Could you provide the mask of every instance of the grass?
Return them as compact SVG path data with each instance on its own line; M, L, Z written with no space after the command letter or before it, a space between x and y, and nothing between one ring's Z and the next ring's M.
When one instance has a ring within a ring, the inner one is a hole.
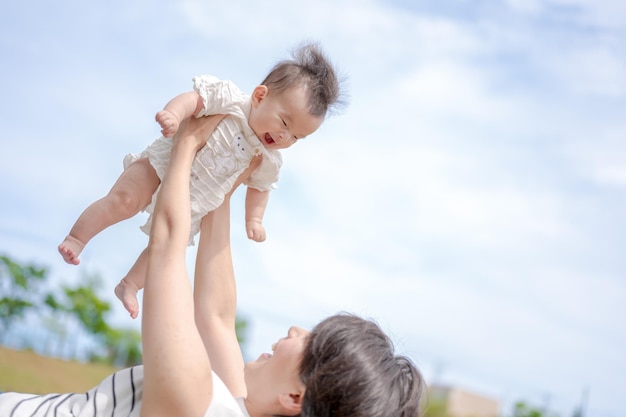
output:
M87 364L76 361L70 361L42 356L28 350L15 350L0 346L0 391L5 392L13 391L38 394L55 393L84 392L95 386L105 377L114 372L116 368L100 364Z

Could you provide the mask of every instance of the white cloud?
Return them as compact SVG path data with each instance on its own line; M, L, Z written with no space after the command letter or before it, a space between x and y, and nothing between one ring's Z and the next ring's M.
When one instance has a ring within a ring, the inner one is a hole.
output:
M577 16L581 23L591 23L597 27L606 28L622 28L626 22L626 6L623 1L615 0L547 0L545 4L559 6L569 8L573 8L578 11Z
M514 11L542 17L555 17L559 15L573 22L586 26L591 25L602 28L622 28L626 22L625 18L626 14L626 5L622 2L618 0L506 0L507 5Z
M599 132L597 140L574 143L567 147L565 151L567 156L571 158L576 163L579 168L579 173L587 179L596 183L601 186L612 187L620 189L626 186L626 146L624 140L626 133L623 129L615 132Z

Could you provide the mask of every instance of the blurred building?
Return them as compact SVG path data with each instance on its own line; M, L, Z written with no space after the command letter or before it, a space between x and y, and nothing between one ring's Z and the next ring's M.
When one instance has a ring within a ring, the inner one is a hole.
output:
M500 416L500 404L498 400L459 388L439 385L434 385L429 387L429 391L430 395L429 402L435 402L439 403L444 407L446 414L452 417L496 417Z

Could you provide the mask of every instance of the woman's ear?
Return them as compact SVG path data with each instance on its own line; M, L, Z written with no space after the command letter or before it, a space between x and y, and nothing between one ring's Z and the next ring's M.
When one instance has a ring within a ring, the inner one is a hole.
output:
M296 394L292 393L290 394L279 394L279 401L282 408L291 415L298 415L301 411L302 405L301 400L302 402L302 396L300 393Z
M254 106L258 105L261 101L267 98L268 92L268 88L264 85L258 85L253 91L252 95L251 96L252 103Z

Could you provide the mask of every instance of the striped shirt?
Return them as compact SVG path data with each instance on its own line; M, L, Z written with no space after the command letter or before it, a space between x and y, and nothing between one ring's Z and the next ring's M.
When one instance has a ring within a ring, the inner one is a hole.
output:
M143 366L139 365L116 372L106 378L97 386L85 393L50 394L40 395L8 392L0 394L0 417L139 417L143 387ZM217 375L213 372L213 397L210 405L206 412L204 417L249 417L242 398L234 398Z

